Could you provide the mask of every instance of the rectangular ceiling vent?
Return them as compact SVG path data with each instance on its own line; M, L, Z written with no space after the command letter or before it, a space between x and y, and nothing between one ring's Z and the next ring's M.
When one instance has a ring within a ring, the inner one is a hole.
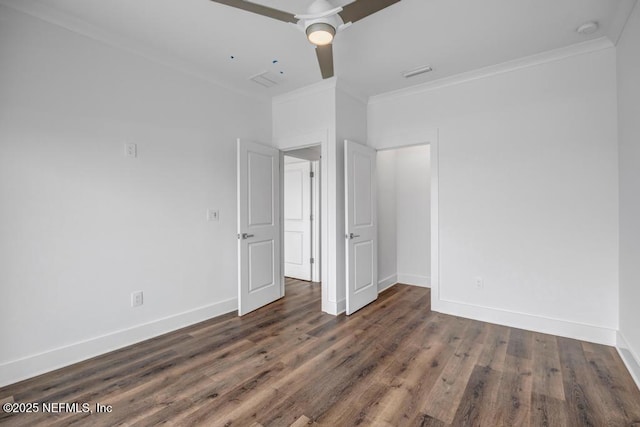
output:
M284 80L280 76L270 71L265 71L260 73L253 76L249 77L250 80L264 87L269 88L279 84Z

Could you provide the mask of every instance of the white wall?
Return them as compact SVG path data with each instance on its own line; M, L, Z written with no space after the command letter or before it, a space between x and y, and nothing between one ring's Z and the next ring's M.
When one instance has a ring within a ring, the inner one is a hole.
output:
M640 265L638 261L640 257L640 120L640 61L640 6L636 5L633 13L627 23L625 29L617 47L619 136L620 190L620 331L618 344L622 349L622 354L637 382L640 386L640 311L638 307L640 300Z
M397 274L398 270L397 253L397 200L396 177L396 160L397 150L384 150L378 152L376 157L377 169L377 204L378 210L377 214L378 224L378 289L381 291L398 282Z
M236 203L235 137L268 139L271 131L270 105L250 99L7 8L0 5L0 243L0 336L0 385L52 369L228 311L236 310ZM139 158L124 158L123 141L137 143ZM130 293L144 290L144 306L130 308ZM220 222L205 222L206 208L220 209Z
M430 245L430 149L429 145L422 145L397 149L396 165L397 249L397 260L398 282L408 284L420 286L430 286L430 258L431 254Z
M432 291L434 310L493 322L599 342L613 344L618 322L618 196L615 49L596 42L591 52L574 54L569 49L534 58L531 66L497 67L495 72L413 89L376 97L369 104L369 141L375 148L423 142L437 136L438 154L431 159L438 164L439 200L439 287ZM479 275L484 279L484 289L476 289L473 279Z

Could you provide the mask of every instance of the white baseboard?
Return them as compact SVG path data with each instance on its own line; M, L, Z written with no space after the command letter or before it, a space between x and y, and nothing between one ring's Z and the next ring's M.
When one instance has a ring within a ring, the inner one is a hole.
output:
M552 318L488 307L473 305L466 303L439 299L439 301L432 301L432 310L446 314L527 330L570 338L611 346L616 346L616 329Z
M346 311L346 299L336 302L332 301L328 301L327 304L327 310L325 310L325 312L332 315L336 315L336 316Z
M217 316L237 310L238 300L234 298L181 313L97 337L16 360L0 364L0 387L11 384L48 372L146 340Z
M378 281L378 293L380 293L389 288L398 282L397 276L398 275L394 274L384 279Z
M616 348L619 354L639 389L640 389L640 358L634 350L628 343L622 332L618 331L617 334L617 339Z
M397 282L399 283L417 286L431 288L431 280L429 276L423 276L419 275L398 273L397 276Z

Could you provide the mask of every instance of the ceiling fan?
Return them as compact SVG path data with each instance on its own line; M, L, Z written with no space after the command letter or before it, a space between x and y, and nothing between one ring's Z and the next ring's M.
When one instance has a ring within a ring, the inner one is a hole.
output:
M316 46L316 52L323 80L334 76L332 42L336 33L346 28L355 22L364 18L400 1L401 0L356 0L342 7L335 7L327 0L315 0L308 9L306 14L294 14L243 0L212 0L212 1L296 25L305 32L309 41Z

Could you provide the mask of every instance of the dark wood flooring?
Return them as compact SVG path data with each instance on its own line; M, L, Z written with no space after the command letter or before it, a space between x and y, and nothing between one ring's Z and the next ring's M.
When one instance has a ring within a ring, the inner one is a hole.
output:
M0 389L0 402L39 402L39 414L7 414L0 410L0 424L13 426L126 425L288 426L292 425L361 426L619 426L640 425L640 394L614 348L433 313L429 308L430 294L428 289L397 285L380 295L380 299L352 316L332 316L320 313L320 285L288 280L286 298L239 319L232 313L68 367ZM93 413L42 413L43 404L88 402ZM113 406L110 413L95 413L95 403Z

